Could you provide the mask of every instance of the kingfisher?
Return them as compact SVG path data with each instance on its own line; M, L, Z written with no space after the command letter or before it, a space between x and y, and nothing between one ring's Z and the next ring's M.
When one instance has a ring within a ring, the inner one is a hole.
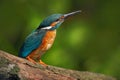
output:
M64 21L66 19L72 15L77 14L75 13L80 13L81 11L80 9L79 11L75 11L67 14L53 14L44 19L40 25L39 25L37 29L35 29L32 33L27 36L25 40L20 49L18 56L24 58L25 58L31 62L37 64L35 63L40 63L41 65L48 66L41 60L41 56L49 49L50 49L55 39L56 35L56 29L60 28L59 27Z

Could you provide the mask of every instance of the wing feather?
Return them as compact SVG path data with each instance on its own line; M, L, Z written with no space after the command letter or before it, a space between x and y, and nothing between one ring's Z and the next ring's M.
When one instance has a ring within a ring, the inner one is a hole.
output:
M41 30L39 31L35 31L30 34L25 40L21 48L20 47L19 57L24 57L28 56L31 52L40 46L42 42L42 40L46 32L45 30Z

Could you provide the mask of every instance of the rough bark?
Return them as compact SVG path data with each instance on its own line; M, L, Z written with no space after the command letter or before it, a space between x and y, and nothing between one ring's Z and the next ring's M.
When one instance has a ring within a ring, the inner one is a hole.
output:
M30 62L25 59L20 58L3 51L0 51L0 80L116 80L116 79L112 77L106 76L103 74L95 73L84 71L78 71L70 70L62 68L52 66L44 67L39 64L34 64Z

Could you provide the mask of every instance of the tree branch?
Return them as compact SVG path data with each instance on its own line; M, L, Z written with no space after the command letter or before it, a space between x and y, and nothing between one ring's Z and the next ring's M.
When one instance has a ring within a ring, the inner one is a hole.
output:
M70 70L62 68L52 66L44 67L39 64L34 64L30 62L25 59L20 58L3 51L0 51L0 80L116 80L116 79L112 77L106 76L103 74L93 73L85 71L78 71Z

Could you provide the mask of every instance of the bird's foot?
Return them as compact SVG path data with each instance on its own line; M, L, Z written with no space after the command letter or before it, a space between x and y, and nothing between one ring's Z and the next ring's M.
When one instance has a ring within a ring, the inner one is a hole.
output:
M39 63L44 66L47 67L47 63L46 65L41 59L39 62Z
M36 62L28 56L27 55L26 59L35 64L36 64Z
M37 62L28 56L27 55L26 59L31 62L35 64L37 64ZM42 60L39 60L39 64L44 65L42 66L47 67L47 63L46 65Z

